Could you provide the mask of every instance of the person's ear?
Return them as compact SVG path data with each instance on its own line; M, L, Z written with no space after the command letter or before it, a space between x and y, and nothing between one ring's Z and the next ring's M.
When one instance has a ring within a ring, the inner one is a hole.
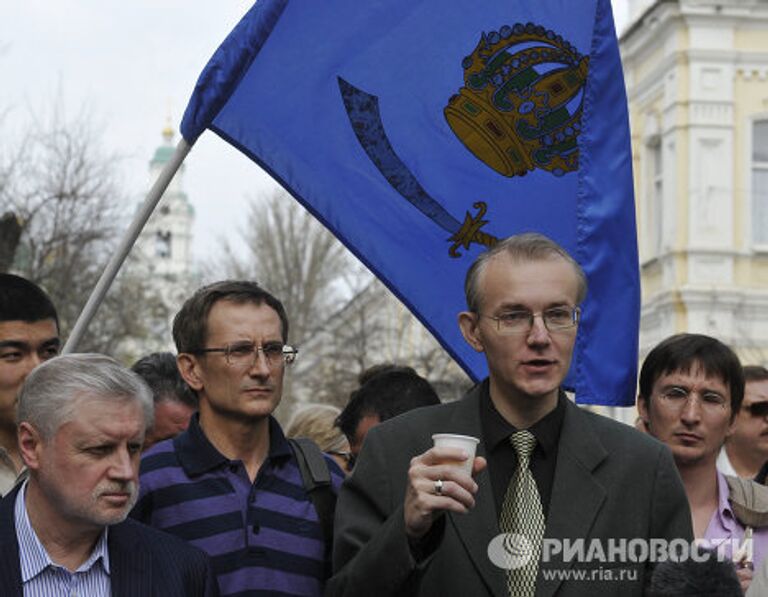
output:
M44 442L38 430L32 425L26 421L19 424L17 433L20 455L25 464L28 469L33 470L39 469L40 465L41 454L44 447Z
M730 420L728 428L725 436L724 443L732 436L735 431L737 422L737 414L732 414Z
M177 366L180 374L189 387L196 391L200 391L203 387L203 377L199 361L195 356L188 353L182 353L177 356Z
M479 319L479 315L473 312L468 311L464 311L459 314L458 319L460 329L465 340L472 348L478 352L484 352L484 346L478 329Z
M642 396L638 395L636 403L639 415L645 426L646 430L650 430L649 421L649 411L647 401Z

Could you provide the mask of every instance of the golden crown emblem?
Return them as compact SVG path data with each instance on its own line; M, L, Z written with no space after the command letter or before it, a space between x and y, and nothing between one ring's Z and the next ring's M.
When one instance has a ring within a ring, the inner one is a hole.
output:
M498 32L483 33L475 50L462 61L465 85L449 101L443 112L448 124L460 140L475 156L497 172L508 177L524 175L538 167L559 176L577 169L579 152L577 139L580 132L585 82L587 77L589 58L580 54L571 44L552 31L531 23L500 27Z

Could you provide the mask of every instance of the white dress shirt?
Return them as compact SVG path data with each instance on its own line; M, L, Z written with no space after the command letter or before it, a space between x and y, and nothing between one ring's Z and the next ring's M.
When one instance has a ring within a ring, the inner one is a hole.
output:
M14 510L16 532L19 548L21 574L24 597L110 597L111 593L108 546L108 527L105 527L88 559L74 572L53 562L30 524L25 503L27 481L25 481L17 495Z

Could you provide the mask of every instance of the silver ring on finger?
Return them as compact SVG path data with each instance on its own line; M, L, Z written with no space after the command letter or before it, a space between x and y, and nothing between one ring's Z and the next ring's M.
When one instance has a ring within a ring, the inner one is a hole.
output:
M436 495L440 496L442 495L443 487L444 484L442 479L437 479L434 483L434 490Z

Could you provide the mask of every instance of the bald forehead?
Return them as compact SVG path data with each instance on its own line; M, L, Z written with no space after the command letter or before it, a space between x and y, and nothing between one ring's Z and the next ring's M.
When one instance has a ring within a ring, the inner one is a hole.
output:
M521 266L526 265L540 263L560 263L564 265L562 282L566 285L575 284L578 289L579 282L579 276L572 264L561 256L555 253L543 257L531 258L505 253L501 253L492 257L484 263L478 274L477 284L480 303L482 304L486 285L487 276L501 275L508 270L513 270Z

